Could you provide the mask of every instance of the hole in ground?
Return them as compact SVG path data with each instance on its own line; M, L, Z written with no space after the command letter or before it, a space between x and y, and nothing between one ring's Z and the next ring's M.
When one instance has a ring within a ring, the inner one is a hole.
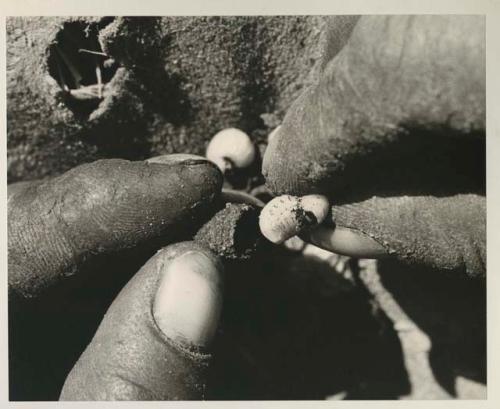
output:
M98 39L99 32L113 21L114 17L104 17L99 22L91 23L84 21L78 21L66 22L56 36L49 49L47 62L49 73L57 82L64 92L64 101L68 108L78 117L87 118L97 108L108 92L107 84L111 81L118 67L117 63L103 52L101 45Z

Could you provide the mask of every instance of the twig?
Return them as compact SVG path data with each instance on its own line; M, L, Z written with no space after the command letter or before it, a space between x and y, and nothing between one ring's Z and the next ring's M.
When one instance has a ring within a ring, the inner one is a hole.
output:
M102 99L102 85L95 84L87 86L84 86L77 89L69 89L68 94L75 99L80 100L85 100Z
M262 201L255 197L247 193L235 190L229 189L222 189L221 199L225 202L239 203L248 204L261 208L265 205Z
M410 394L401 398L408 399L451 399L451 395L441 387L434 376L429 360L429 353L432 346L430 338L411 320L391 294L383 285L377 270L377 262L374 260L360 260L359 265L360 269L359 274L359 278L380 308L392 322L395 330L400 340L403 352L403 356L405 367L407 371L412 390Z
M96 75L98 87L98 93L99 98L102 98L102 90L103 86L102 81L102 76L100 67L98 62L96 60Z
M73 64L67 55L63 52L61 48L56 44L56 49L58 53L64 62L71 74L75 83L75 88L79 88L81 84L82 78L83 78L76 67Z
M100 56L107 57L109 56L103 52L94 51L86 49L81 48L77 51L81 53L86 53Z
M57 58L56 61L57 68L60 85L63 90L68 92L69 90L69 88L65 82L61 67L59 62L59 58Z
M257 197L260 195L267 195L271 197L273 196L272 192L264 185L259 185L251 190L250 193L252 195Z

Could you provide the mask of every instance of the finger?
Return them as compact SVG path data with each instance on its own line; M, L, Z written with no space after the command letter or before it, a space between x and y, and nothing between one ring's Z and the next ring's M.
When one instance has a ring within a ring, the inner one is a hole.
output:
M34 186L43 183L43 181L37 181L23 181L10 184L7 185L7 194L8 202L9 202L11 197L15 196L18 192L23 190L31 186Z
M325 19L326 27L324 30L326 34L326 42L325 40L323 55L321 63L322 64L321 68L324 69L326 64L343 48L348 41L356 24L361 16L354 15L336 15L334 16L326 16Z
M340 183L350 187L358 186L365 173L376 173L379 166L405 155L397 174L404 170L406 159L416 156L422 158L443 138L449 139L445 146L453 145L458 136L470 135L473 147L477 136L484 137L485 121L485 65L484 18L479 16L372 16L360 18L347 44L327 65L318 83L305 91L289 110L281 127L267 148L262 169L268 185L275 193L305 194L315 192L326 193ZM427 166L421 166L422 176L437 177L443 168L440 161L447 158L448 152L445 150L429 164L437 167L436 171L426 170ZM455 170L447 175L457 177L462 173ZM407 172L410 177L418 177L418 172ZM461 164L459 159L449 165Z
M205 385L205 372L210 359L208 351L217 327L221 307L222 285L222 267L218 259L211 253L193 242L183 242L164 248L146 263L121 292L109 309L94 337L66 379L61 395L61 400L174 400L202 399Z
M484 276L486 272L486 199L482 196L469 194L443 198L423 197L373 198L364 202L332 207L332 213L335 220L335 227L322 226L302 236L306 240L320 247L337 253L360 258L380 258L392 256L406 263L420 265L444 270L464 272L470 276Z
M222 177L216 167L203 158L182 158L174 157L162 163L131 162L123 160L103 160L77 167L54 179L19 189L11 195L8 206L9 252L9 290L23 297L32 297L77 271L81 264L98 255L134 247L149 240L161 237L165 243L180 239L201 224L209 215L221 191Z

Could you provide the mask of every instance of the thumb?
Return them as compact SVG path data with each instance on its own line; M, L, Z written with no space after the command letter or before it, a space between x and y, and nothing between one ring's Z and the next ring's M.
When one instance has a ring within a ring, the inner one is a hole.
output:
M208 352L210 344L217 327L222 299L222 264L211 252L192 242L183 242L164 248L151 258L121 292L109 309L94 337L66 379L60 398L62 400L180 400L203 399L206 370L211 357Z
M361 258L379 258L390 255L406 263L417 264L442 270L462 271L471 276L484 276L486 272L486 200L484 196L473 194L459 194L454 196L438 198L428 196L374 197L366 201L332 207L332 213L335 220L335 227L322 226L308 233L304 239L320 247L338 253Z
M484 138L485 118L485 63L484 18L478 16L362 16L357 23L348 42L326 66L318 83L306 90L289 109L282 125L270 142L263 159L263 171L268 187L276 193L302 194L313 193L330 193L341 185L358 187L369 165L372 172L403 155L400 168L404 170L408 158L419 156L416 150L422 151L424 157L438 142L452 146L457 143L458 136L463 137L473 146ZM422 167L419 174L430 179L443 171L440 162L450 154L445 150L431 162L431 168ZM407 172L415 179L415 170ZM455 171L451 176L456 178L459 173ZM468 173L467 169L460 174Z

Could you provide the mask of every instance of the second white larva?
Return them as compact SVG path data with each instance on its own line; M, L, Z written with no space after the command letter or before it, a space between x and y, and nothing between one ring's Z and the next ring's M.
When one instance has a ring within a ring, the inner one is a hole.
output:
M221 131L216 134L209 143L207 147L206 154L207 159L215 163L223 173L234 168L240 169L245 168L251 165L255 159L256 153L256 149L250 137L244 132L235 128L229 128Z
M330 207L328 199L324 196L320 195L310 195L299 197L288 195L282 195L271 200L262 210L259 219L259 226L262 234L269 240L274 243L279 244L307 229L322 223L328 215Z

